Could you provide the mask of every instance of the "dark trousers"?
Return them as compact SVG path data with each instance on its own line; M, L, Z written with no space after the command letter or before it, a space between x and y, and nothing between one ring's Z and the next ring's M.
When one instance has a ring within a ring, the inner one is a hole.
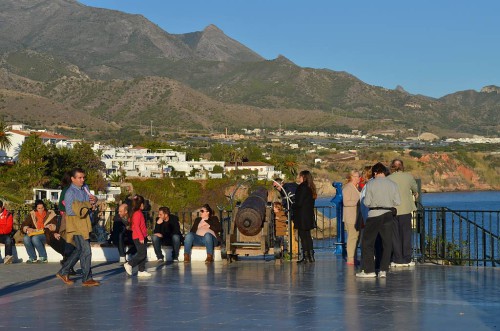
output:
M49 245L51 247L57 252L63 256L63 261L67 261L66 260L71 254L75 248L74 246L68 243L62 238L58 240L54 238L51 238Z
M374 259L375 253L375 242L379 234L382 242L382 255L380 263L380 270L384 271L388 271L391 257L393 216L391 212L387 212L377 217L369 217L366 222L364 230L362 246L362 269L366 273L370 273L375 272L375 263Z
M138 269L140 272L145 271L145 267L147 256L147 239L145 239L143 244L140 243L139 239L134 239L134 244L137 250L137 254L128 262L132 267L138 266Z
M6 234L1 234L0 237L0 243L3 243L5 246L5 256L12 256L13 240L10 235Z
M412 237L411 218L411 214L405 214L394 217L393 222L392 251L393 249L392 262L399 264L406 264L411 262L412 252Z
M310 230L304 230L298 229L298 235L301 241L301 243L303 251L313 251L313 243Z
M130 230L124 230L120 232L116 235L116 240L113 240L114 244L117 246L120 258L121 257L125 257L127 253L128 254L134 255L137 251L135 245L135 244L128 249L128 251L126 251L127 245L127 243L130 243L132 234Z

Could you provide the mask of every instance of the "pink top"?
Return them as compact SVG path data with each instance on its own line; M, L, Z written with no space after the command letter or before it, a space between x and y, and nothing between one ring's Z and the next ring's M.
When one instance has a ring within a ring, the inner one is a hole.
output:
M146 236L147 238L147 230L144 216L141 210L138 210L133 213L131 221L132 239L136 239L143 240Z
M210 229L210 225L204 220L201 220L199 224L197 229L196 234L200 236L204 236L207 232L211 234L215 237L216 237L216 235L214 231Z

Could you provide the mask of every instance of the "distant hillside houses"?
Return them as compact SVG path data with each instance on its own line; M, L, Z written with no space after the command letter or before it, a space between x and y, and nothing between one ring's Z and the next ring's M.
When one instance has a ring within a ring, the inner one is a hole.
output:
M164 149L153 151L140 146L132 147L133 146L116 148L104 146L99 148L101 151L101 160L105 165L106 176L119 175L122 171L128 177L155 177L159 178L163 176L174 169L178 171L186 171L189 173L191 170L186 163L186 153L173 151L174 150ZM177 169L182 167L183 170Z
M282 175L280 171L275 171L274 166L263 162L250 162L226 163L222 161L195 160L187 161L185 152L180 152L169 149L152 150L139 146L115 147L94 143L92 149L101 155L101 160L105 166L105 175L108 179L113 176L140 177L149 177L160 178L173 175L177 176L182 173L190 179L222 178L223 174L239 170L243 172L241 176L246 176L245 171L249 174L255 174L262 179L271 179ZM9 132L12 146L4 151L0 150L0 160L16 160L20 148L26 138L33 134L38 135L45 144L52 144L59 148L73 148L75 144L82 141L71 139L62 135L41 130L36 131L28 130L22 125L13 125Z
M237 170L248 170L256 173L259 178L270 179L281 175L281 172L274 170L274 166L263 162L240 162L236 165L235 163L226 163L222 161L194 160L186 161L186 153L165 149L153 151L143 147L134 146L117 148L101 147L101 160L105 165L107 177L119 175L123 172L127 177L149 177L160 178L171 175L175 171L176 173L183 172L190 179L222 178L222 172L213 173L214 169L217 166L226 173Z

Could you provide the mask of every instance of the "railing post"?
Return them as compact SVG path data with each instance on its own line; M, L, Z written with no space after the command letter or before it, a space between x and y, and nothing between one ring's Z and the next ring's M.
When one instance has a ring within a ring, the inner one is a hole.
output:
M344 255L345 247L345 240L343 218L343 206L342 199L343 201L342 190L342 183L338 182L333 182L332 185L336 190L336 194L331 201L335 205L336 209L337 233L336 237L335 250L335 254L340 255Z
M440 214L441 220L441 249L442 255L441 253L441 258L445 259L446 257L446 213L445 208L441 208L441 216Z
M483 266L486 266L487 252L486 242L487 242L486 238L486 234L484 230L483 229L482 235L483 253Z

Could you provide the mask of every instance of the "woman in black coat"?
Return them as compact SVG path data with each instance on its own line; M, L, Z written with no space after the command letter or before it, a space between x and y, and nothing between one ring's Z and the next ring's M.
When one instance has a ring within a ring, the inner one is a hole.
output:
M314 262L313 247L313 243L310 230L316 227L314 208L315 199L317 198L316 188L314 184L312 175L309 171L305 170L299 173L299 185L295 194L295 201L293 206L294 214L294 228L298 230L298 235L300 239L303 250L303 254L302 259L297 262L300 263Z

